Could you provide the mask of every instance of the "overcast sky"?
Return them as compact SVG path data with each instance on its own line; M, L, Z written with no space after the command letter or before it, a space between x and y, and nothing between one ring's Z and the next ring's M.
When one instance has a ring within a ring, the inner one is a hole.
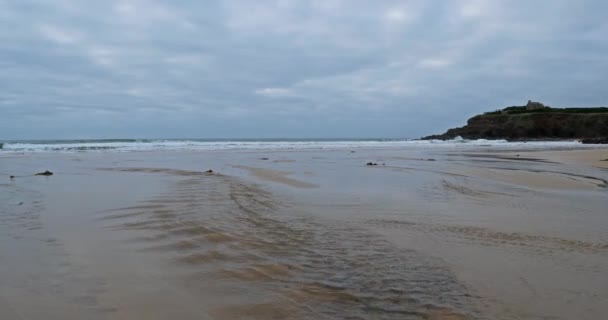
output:
M487 0L353 1L249 1L45 0L0 0L0 139L38 138L189 137L207 138L238 137L417 137L464 124L467 118L479 112L525 103L530 98L554 106L608 106L608 0L491 1Z

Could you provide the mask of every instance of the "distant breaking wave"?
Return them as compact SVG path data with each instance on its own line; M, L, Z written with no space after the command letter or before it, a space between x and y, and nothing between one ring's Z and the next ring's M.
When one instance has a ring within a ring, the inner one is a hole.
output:
M88 140L46 140L0 141L4 145L0 152L67 152L128 152L198 150L204 151L225 150L310 150L319 149L323 150L391 148L404 149L439 148L494 147L519 149L556 148L580 148L585 146L576 141L544 141L522 142L508 142L504 140L465 140L461 138L446 141L436 140L386 139L238 139L232 140L182 139L178 140L132 139Z

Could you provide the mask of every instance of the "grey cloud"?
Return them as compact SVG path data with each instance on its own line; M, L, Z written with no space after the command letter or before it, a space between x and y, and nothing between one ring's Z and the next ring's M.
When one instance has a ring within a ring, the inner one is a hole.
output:
M608 79L608 24L603 15L608 6L604 1L483 1L479 0L445 1L159 1L136 0L90 1L80 0L32 1L3 0L0 5L0 138L144 136L189 137L217 137L378 136L417 137L460 124L470 115L490 109L520 103L530 98L546 101L549 105L576 106L606 105L608 94L603 85Z

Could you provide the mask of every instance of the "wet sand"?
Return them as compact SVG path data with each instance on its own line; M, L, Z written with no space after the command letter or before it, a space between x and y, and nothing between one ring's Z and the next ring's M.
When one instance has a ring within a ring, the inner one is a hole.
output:
M436 150L429 151L363 150L350 151L77 153L0 156L0 173L17 175L17 179L0 182L0 319L437 319L600 319L608 312L608 190L606 186L608 149L567 151L503 152ZM38 178L30 174L49 169L56 175ZM385 165L365 166L371 160Z
M236 168L247 170L250 174L257 178L262 180L274 182L284 184L288 186L300 188L314 188L318 187L317 185L288 177L288 175L291 173L287 171L280 171L271 169L255 167L245 166L233 166ZM277 160L273 162L280 162L289 163L293 161L282 160L282 161Z

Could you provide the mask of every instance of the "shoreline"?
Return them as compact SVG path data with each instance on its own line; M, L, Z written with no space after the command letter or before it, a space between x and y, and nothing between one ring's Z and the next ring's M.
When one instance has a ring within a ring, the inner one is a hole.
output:
M524 149L589 149L606 147L606 144L583 144L574 139L558 140L533 140L511 141L500 139L488 139L466 140L457 138L449 140L399 139L370 140L273 140L255 141L251 140L239 141L181 140L132 140L118 142L101 140L43 141L25 141L11 145L6 144L0 155L64 153L69 154L92 153L155 152L268 152L331 151L354 150L389 150L402 148L416 150L425 147L436 149L449 148L472 148L485 147L501 149L517 148Z

